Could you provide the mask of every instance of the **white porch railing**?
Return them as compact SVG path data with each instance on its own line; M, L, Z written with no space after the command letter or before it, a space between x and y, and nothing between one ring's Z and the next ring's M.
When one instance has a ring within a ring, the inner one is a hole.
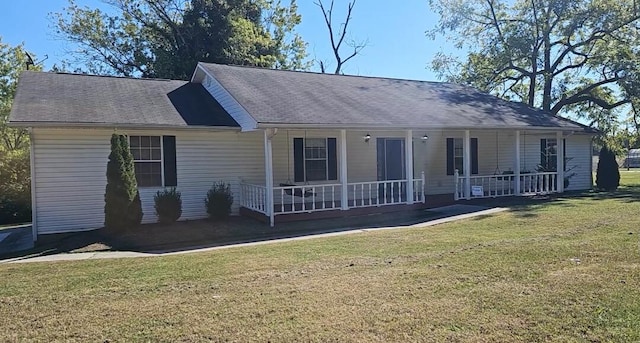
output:
M267 215L266 200L266 188L265 186L242 183L240 185L240 200L241 206L249 209Z
M472 198L481 198L498 197L518 195L526 195L555 193L558 191L557 184L557 172L543 172L520 174L520 190L516 189L516 174L511 174L491 175L479 176L475 175L470 177L468 186L466 177L459 175L457 169L454 174L455 186L455 191L454 196L455 200L465 199L467 190Z
M299 213L338 209L340 208L341 190L341 184L327 184L325 185L308 185L298 186L298 185L274 187L274 194L275 214L292 213Z
M540 173L526 174L521 174L521 193L526 195L533 194L541 194L554 193L558 191L557 182L557 172L538 172Z
M342 184L320 184L318 185L284 185L273 187L273 209L274 215L315 212L320 211L342 209ZM408 195L408 180L398 180L363 182L347 183L347 208L356 208L415 203L425 203L425 183L424 172L419 179L412 179L413 187L413 194ZM266 206L267 202L267 190L265 186L241 183L241 190L240 205L244 207L269 216Z
M348 183L347 188L348 188L350 203L349 207L354 208L377 206L392 205L414 203L425 203L425 197L424 187L425 183L425 175L422 171L421 177L413 180L413 193L409 199L407 196L407 180L393 180L365 182Z

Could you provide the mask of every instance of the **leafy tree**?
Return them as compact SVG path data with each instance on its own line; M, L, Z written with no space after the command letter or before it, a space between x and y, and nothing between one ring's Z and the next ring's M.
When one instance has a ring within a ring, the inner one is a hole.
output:
M90 73L180 79L190 79L197 61L291 69L305 69L306 45L294 30L301 20L295 0L287 8L278 0L104 0L105 4L109 5L115 14L111 14L100 9L81 8L71 0L63 13L53 14L57 33L69 41L78 45L80 49L74 52L80 63L85 65Z
M121 230L139 225L143 216L139 194L135 177L133 158L130 152L128 141L126 136L113 133L111 140L111 150L107 167L107 184L105 194L105 227L109 230Z
M27 68L27 63L31 62L23 45L13 46L2 43L0 36L0 224L31 221L31 196L29 147L28 132L23 129L8 127L7 123L16 89L18 78L21 72ZM32 70L41 70L39 66L31 65Z
M596 185L597 189L608 191L613 191L618 188L620 179L619 167L617 163L615 153L605 145L600 151L596 177Z
M610 129L607 124L615 121L620 111L630 111L629 105L638 105L640 35L638 29L640 15L635 0L517 0L512 2L504 0L430 0L430 6L440 14L440 20L434 29L427 33L432 37L442 34L460 48L469 51L464 59L440 53L432 62L432 68L440 77L450 81L465 83L510 100L519 101L555 114L576 114L587 118L590 123L606 131Z
M16 89L19 76L21 72L27 69L28 63L33 62L29 60L28 53L22 44L13 47L3 43L0 36L0 149L7 151L14 151L24 149L28 149L28 135L26 130L7 127L7 123ZM41 70L40 66L30 64L30 70Z
M0 149L0 224L20 223L29 222L31 219L31 196L29 149L12 150Z

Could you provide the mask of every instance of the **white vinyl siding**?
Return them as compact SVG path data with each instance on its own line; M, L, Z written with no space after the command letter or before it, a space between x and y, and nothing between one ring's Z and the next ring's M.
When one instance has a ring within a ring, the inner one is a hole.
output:
M53 233L97 229L104 225L104 195L106 184L106 166L110 149L110 137L114 130L102 130L78 129L70 130L37 128L33 130L35 152L35 176L37 208L36 213L39 233ZM215 180L230 183L235 199L232 210L234 215L238 213L240 179L255 183L264 184L263 136L261 132L242 133L226 131L215 132L201 131L163 131L119 130L120 133L132 135L176 135L177 189L182 192L183 210L181 220L205 218L204 197ZM139 189L143 207L143 223L156 222L153 199L154 194L163 187L146 187Z
M106 166L110 149L110 137L114 130L106 129L53 129L35 128L33 132L35 156L36 218L39 233L68 232L100 228L104 221L104 194L106 183ZM240 181L261 185L265 185L263 132L179 130L118 130L122 134L154 136L176 135L177 189L182 192L183 212L181 220L205 218L204 197L214 181L230 182L234 196L233 215L238 213ZM414 131L414 177L419 178L422 171L426 174L426 194L452 194L454 189L453 176L446 175L446 137L463 137L463 131ZM377 180L376 138L405 138L405 131L347 131L348 182L364 182ZM515 131L504 131L474 130L470 137L478 137L479 175L489 175L515 169ZM293 182L294 174L293 137L317 138L340 137L340 130L290 130L280 130L273 138L274 185ZM568 190L590 189L591 185L590 165L591 149L591 136L576 134L566 137L568 168L575 166ZM540 139L553 137L555 133L537 134L523 133L521 137L522 156L520 170L534 171L540 161ZM153 196L161 187L140 188L145 223L155 222ZM341 180L310 182L314 184L336 184ZM340 138L337 142L338 171L340 167ZM430 137L425 143L420 139L425 133ZM363 138L368 132L372 137L367 143Z
M567 172L565 172L565 176L574 174L569 180L569 185L565 190L582 190L591 189L593 185L593 178L591 168L591 145L592 137L587 135L582 135L577 134L566 137L566 147L565 156L567 159Z

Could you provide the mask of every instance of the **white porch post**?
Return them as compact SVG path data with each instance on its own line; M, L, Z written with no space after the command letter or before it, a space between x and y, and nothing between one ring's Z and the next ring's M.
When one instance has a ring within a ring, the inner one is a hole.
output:
M565 153L564 151L563 136L563 132L559 131L556 135L557 139L557 148L556 146L557 152L557 182L556 180L557 188L557 192L562 193L564 192L564 157Z
M520 149L521 151L520 142L520 131L518 130L516 131L515 140L515 151L516 149L515 156L515 195L520 195L521 193L521 181L520 177L521 169L521 162Z
M463 165L465 181L465 187L464 191L465 197L468 201L471 197L471 187L470 183L471 171L471 153L470 134L470 130L464 130L464 137L463 160Z
M341 210L349 210L348 201L348 190L347 157L347 147L346 130L342 129L340 132L340 171L341 193Z
M413 181L414 177L413 162L413 137L412 130L406 130L405 149L405 165L407 184L407 190L406 188L407 196L407 204L414 204L414 185Z
M275 129L265 129L264 132L264 150L265 172L265 185L266 189L265 210L266 214L269 216L270 226L273 227L274 225L273 185L273 172L272 149L272 138L275 133Z

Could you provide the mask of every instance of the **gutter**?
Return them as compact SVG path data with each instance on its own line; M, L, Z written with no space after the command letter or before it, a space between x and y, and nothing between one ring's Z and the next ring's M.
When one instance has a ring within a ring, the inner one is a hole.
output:
M88 128L119 128L138 129L142 130L147 129L182 130L219 131L240 131L242 127L224 126L178 126L155 124L127 124L105 123L61 122L45 122L9 121L8 125L12 127L33 128Z
M583 128L553 127L525 126L483 126L479 127L459 126L402 126L394 127L382 124L378 125L368 125L356 126L340 124L299 124L277 123L258 123L257 129L275 128L296 129L336 129L359 130L424 130L428 131L443 130L467 130L471 129L476 130L520 130L543 131L558 131L578 133L585 133L595 135L600 134L597 132L591 132L587 131Z

